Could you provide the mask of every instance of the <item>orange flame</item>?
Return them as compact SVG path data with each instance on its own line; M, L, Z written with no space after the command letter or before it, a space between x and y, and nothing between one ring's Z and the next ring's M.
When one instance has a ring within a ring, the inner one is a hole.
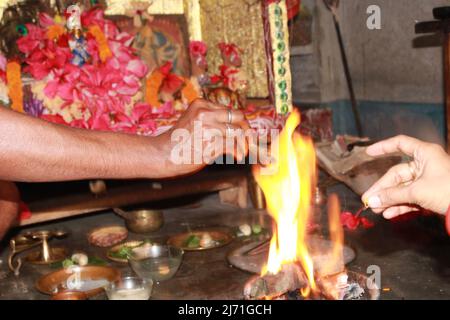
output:
M281 270L283 265L293 263L300 263L308 279L309 287L302 290L302 294L307 295L316 290L313 261L306 244L307 228L309 218L312 210L311 205L312 191L316 183L316 160L315 151L312 141L295 132L300 122L300 112L294 111L288 119L285 128L281 133L277 140L273 142L277 144L278 155L271 155L277 160L266 168L254 167L255 178L266 196L267 207L269 212L276 222L276 227L271 241L268 262L262 271L262 275L271 274L278 274Z
M316 189L317 179L316 155L313 143L309 138L303 137L295 131L300 123L300 114L295 110L288 119L285 128L274 142L279 154L271 155L276 161L267 167L254 167L255 178L265 194L268 211L276 223L271 241L268 260L262 271L262 277L268 274L275 275L281 272L284 265L295 264L300 264L308 280L307 287L300 289L301 293L305 298L319 291L316 277L320 277L320 287L328 297L338 298L339 294L334 275L339 275L345 270L343 258L343 249L344 235L340 219L340 205L338 197L334 194L329 197L328 208L331 248L328 252L314 252L320 258L321 264L315 266L310 250L307 245L307 228L310 217L313 213L312 202L313 195L312 191Z
M335 193L329 196L328 203L328 219L329 223L330 239L333 245L326 264L324 265L321 273L327 275L332 275L341 272L344 268L343 248L344 238L344 234L342 226L340 219L340 202L338 197Z

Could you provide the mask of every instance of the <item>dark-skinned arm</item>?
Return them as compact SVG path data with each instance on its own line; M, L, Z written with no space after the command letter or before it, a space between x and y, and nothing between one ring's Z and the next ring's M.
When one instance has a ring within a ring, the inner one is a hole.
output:
M202 100L197 100L188 109L171 131L158 137L147 137L106 132L97 132L72 128L47 122L39 119L20 114L0 106L0 180L24 182L45 182L92 179L98 178L105 179L113 179L166 178L189 174L204 168L205 164L189 164L177 165L169 161L172 147L171 134L175 129L183 129L193 133L195 121L201 121L204 127L225 130L228 120L228 110ZM242 112L233 110L232 126L244 128L248 126Z

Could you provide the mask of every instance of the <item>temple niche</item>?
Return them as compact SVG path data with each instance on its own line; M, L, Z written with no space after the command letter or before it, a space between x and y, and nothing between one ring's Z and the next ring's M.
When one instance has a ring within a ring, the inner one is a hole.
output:
M267 77L267 62L264 44L264 34L261 1L257 0L200 0L201 16L201 27L203 40L209 45L210 50L208 54L208 60L212 71L216 70L222 62L220 51L216 45L221 42L233 43L243 50L242 59L243 71L247 74L249 83L252 83L249 87L248 96L254 98L265 98L269 96Z

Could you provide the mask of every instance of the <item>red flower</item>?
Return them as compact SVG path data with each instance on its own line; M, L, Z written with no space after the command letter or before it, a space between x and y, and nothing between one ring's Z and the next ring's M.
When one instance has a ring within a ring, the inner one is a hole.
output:
M191 41L190 44L189 48L191 55L196 56L205 56L207 53L207 47L205 43L201 41Z
M355 215L350 212L342 212L341 217L341 222L343 226L349 230L356 230L361 224L364 229L369 229L373 227L374 227L374 223L366 218L364 217L360 217L360 215L362 211L358 212L360 213L355 214Z
M341 222L343 226L350 230L356 230L358 227L360 222L358 218L354 216L351 212L343 212L341 215Z
M219 68L220 72L220 74L212 76L211 79L212 84L216 84L220 82L222 82L223 85L227 87L229 86L231 80L230 77L235 74L239 72L240 71L232 67L229 67L225 65L221 65Z
M81 20L83 27L88 27L94 25L98 25L102 30L108 38L115 38L119 33L117 26L110 20L104 18L104 11L100 9L95 8L90 10L82 12Z
M361 223L362 225L365 229L369 229L375 226L374 222L371 221L366 218L361 218Z
M70 59L71 55L69 48L62 48L60 47L52 41L46 41L46 46L41 49L37 49L30 53L26 61L28 65L27 69L35 79L40 80L44 78L53 71L59 70L63 68Z
M172 73L171 73L173 66L172 62L166 62L160 69L161 72L164 76L163 82L160 89L161 91L166 93L173 94L180 90L184 84L184 80L178 76Z
M19 50L26 55L30 54L35 50L39 48L45 38L45 30L35 25L31 24L27 24L26 27L28 31L28 33L26 36L22 37L17 41L17 45Z
M237 56L238 58L240 55L240 49L235 44L219 43L218 46L222 54L223 54L228 57L232 55L233 54Z
M123 132L135 134L137 133L146 134L156 131L157 127L154 115L152 113L152 108L148 104L142 103L137 103L134 107L130 117L123 113L116 115L117 124L113 126L115 130L116 129Z

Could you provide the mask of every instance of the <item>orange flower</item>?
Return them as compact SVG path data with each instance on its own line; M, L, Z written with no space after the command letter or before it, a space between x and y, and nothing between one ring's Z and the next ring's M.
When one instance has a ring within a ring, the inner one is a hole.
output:
M21 75L21 67L19 63L15 61L12 61L7 63L6 70L6 75L8 87L8 92L12 103L11 108L16 111L23 113L24 112L23 101L23 91Z
M104 33L100 28L98 25L94 25L89 28L89 32L96 40L98 45L99 53L100 58L103 63L108 59L112 57L112 53L109 47L108 41Z
M187 100L188 104L190 104L200 97L199 93L198 92L193 84L189 79L185 79L185 85L182 91L182 96Z
M150 106L155 107L160 107L161 105L160 101L159 100L159 91L165 77L161 71L157 70L152 73L148 78L146 82L146 101Z
M46 34L47 38L52 41L58 40L65 32L65 29L61 26L56 24L49 27Z

